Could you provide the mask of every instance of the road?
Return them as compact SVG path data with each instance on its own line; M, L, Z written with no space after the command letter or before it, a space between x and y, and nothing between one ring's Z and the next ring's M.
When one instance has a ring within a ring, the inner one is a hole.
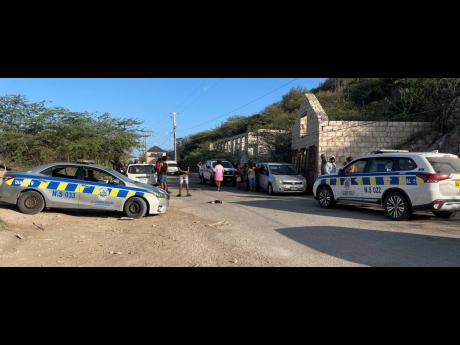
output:
M34 216L26 216L17 212L14 207L0 207L0 217L6 224L0 224L0 265L5 266L380 266L460 266L460 216L449 220L436 219L428 213L416 214L412 220L405 222L395 222L388 220L381 209L369 207L340 206L332 210L320 209L313 198L309 196L279 195L275 196L238 190L232 187L225 187L219 192L209 185L201 186L195 176L192 180L192 197L177 198L177 178L170 178L172 185L171 207L167 214L131 221L122 221L118 213L87 212L50 210ZM212 200L221 200L223 203L209 204ZM45 228L44 232L36 227L33 222ZM22 235L23 239L16 238L16 234Z

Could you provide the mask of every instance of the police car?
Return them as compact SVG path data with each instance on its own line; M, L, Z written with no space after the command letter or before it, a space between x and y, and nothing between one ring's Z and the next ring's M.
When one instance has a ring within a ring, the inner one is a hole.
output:
M396 220L408 219L414 210L431 210L437 217L446 218L452 217L460 207L460 160L458 156L433 152L429 153L414 153L406 151L377 151L372 154L356 159L347 165L336 174L318 176L313 187L314 196L321 208L332 208L337 202L381 205L391 219Z
M129 217L140 218L147 214L158 214L166 212L169 205L169 194L159 188L132 180L112 169L93 164L71 163L54 163L35 167L28 171L16 172L7 172L0 181L0 201L17 205L20 211L27 214L35 214L40 212L45 208L63 208L109 210L122 211Z

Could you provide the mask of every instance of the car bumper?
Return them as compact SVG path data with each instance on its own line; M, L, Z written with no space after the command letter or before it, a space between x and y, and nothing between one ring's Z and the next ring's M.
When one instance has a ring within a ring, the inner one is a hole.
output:
M438 199L433 202L428 204L415 206L412 208L415 210L429 210L434 211L449 212L460 211L460 200L458 199Z
M284 186L277 186L275 190L275 192L280 193L304 193L306 190L305 186L286 186L282 185Z
M166 213L169 207L169 199L164 198L160 198L162 199L159 199L159 202L157 206L151 208L149 214L161 214Z

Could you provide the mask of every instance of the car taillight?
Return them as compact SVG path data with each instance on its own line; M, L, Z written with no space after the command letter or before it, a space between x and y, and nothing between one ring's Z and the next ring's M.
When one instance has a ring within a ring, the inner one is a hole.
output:
M417 174L417 177L421 178L426 183L437 183L444 180L448 179L452 176L449 174Z
M5 182L14 178L14 176L7 175L3 176L4 183Z

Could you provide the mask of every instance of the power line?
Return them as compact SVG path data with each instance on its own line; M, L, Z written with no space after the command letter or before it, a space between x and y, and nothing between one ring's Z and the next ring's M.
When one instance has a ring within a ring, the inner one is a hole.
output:
M290 81L263 95L251 101L246 103L240 107L236 108L225 114L211 119L204 122L188 128L182 130L182 131L186 131L199 127L203 125L221 118L226 117L232 113L242 109L247 106L258 101L275 92L291 84L297 80L302 79L300 78L295 78Z
M208 79L204 79L203 82L198 85L189 95L185 100L178 105L175 109L179 110L186 102L190 100L195 93L200 89L201 89L207 80Z
M195 99L184 108L180 111L183 113L185 112L185 110L189 109L191 105L195 104L198 99L200 99L200 95L198 95ZM201 96L205 93L207 92L218 84L223 78L219 78L215 83L208 87L208 89L204 91L205 92L201 94Z

